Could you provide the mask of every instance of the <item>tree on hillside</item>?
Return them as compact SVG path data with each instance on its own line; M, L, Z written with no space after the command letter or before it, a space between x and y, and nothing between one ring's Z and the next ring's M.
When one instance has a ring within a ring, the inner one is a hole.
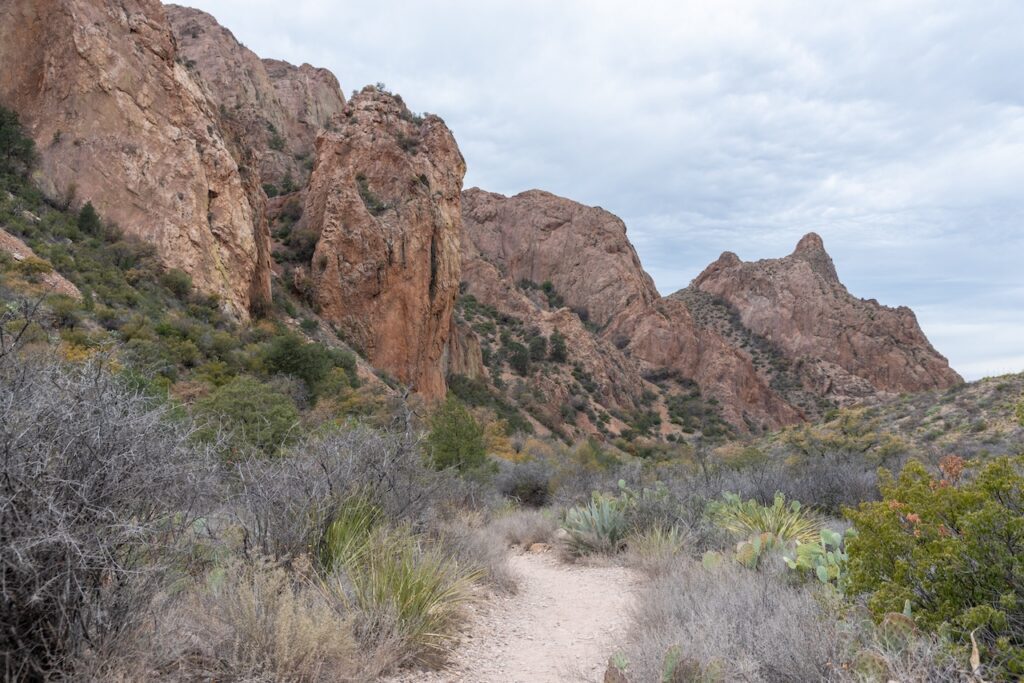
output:
M15 173L21 175L27 173L35 160L35 148L33 140L24 135L17 113L4 107L0 106L0 175Z
M478 468L485 463L486 453L485 431L473 416L459 400L453 396L449 396L445 402L435 411L430 422L431 429L427 439L430 462L437 469L454 467L463 472Z

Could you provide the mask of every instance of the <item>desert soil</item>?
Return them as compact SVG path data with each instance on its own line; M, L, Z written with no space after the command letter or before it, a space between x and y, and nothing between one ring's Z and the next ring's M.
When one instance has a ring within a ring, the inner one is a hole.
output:
M445 669L434 672L409 672L397 680L437 683L560 683L568 681L600 681L611 656L624 635L637 581L636 573L624 567L571 565L561 562L553 552L513 554L509 560L520 582L516 594L493 596L474 605L458 646Z

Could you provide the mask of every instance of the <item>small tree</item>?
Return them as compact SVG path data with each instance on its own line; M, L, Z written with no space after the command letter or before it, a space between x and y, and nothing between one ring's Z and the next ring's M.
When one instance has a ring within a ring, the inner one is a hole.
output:
M454 467L463 472L470 470L477 469L485 463L486 453L485 431L473 416L458 399L450 395L447 399L434 413L430 422L431 429L427 439L431 464L438 469Z
M81 209L77 218L77 226L80 231L88 235L97 236L101 234L101 224L100 219L96 211L91 202L86 202Z
M35 159L35 147L32 139L24 135L17 113L0 105L0 174L14 173L19 174L25 174L31 167Z
M562 363L566 362L568 355L565 337L557 329L551 334L550 341L550 359L555 362Z
M535 361L543 361L547 357L548 349L548 341L543 335L538 335L531 338L529 342L529 350L530 360Z

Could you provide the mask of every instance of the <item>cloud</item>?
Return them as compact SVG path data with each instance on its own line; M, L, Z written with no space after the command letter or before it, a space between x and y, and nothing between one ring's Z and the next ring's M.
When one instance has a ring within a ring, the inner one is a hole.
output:
M1014 347L1024 326L1024 302L1018 263L1024 256L1024 69L1024 4L1010 0L950 3L933 0L798 1L794 0L640 0L627 6L606 0L439 0L429 3L383 0L370 4L293 0L283 12L279 0L194 0L261 55L327 66L348 89L383 80L414 108L440 113L454 130L469 165L467 184L509 194L537 186L622 215L642 259L663 293L679 289L725 249L753 259L788 254L801 234L813 229L822 234L845 282L854 294L913 307L934 344L967 377L1024 366Z

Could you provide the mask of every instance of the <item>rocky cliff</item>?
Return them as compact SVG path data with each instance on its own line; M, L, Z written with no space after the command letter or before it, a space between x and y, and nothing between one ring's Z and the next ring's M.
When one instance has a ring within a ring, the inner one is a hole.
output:
M369 86L354 97L344 111L317 139L316 158L303 211L304 228L316 234L316 244L309 270L310 296L324 318L336 325L342 336L377 366L430 399L443 396L446 388L443 367L454 302L460 282L461 187L466 165L451 133L438 116L415 117L397 97Z
M464 192L463 280L474 300L526 325L548 330L556 312L577 366L598 383L590 398L629 426L637 412L653 410L675 423L669 407L679 404L678 394L693 382L722 418L740 432L759 431L818 416L825 408L880 394L951 386L961 380L929 344L908 308L891 309L852 297L839 281L831 260L816 234L805 237L791 257L745 265L734 254L725 254L687 289L662 299L643 270L618 217L538 190L507 197L474 189ZM540 384L557 375L545 370L529 380ZM508 384L507 372L492 368L500 384ZM568 397L552 388L548 393L560 402ZM485 347L489 342L487 328L478 326ZM663 435L675 428L662 424ZM567 411L567 420L580 423Z
M203 92L177 59L176 45L160 3L155 0L8 0L0 8L0 101L18 111L37 143L40 154L39 183L54 199L74 205L89 200L110 221L154 244L165 265L189 271L197 288L219 295L227 308L243 318L249 310L262 308L269 299L269 268L267 238L236 162L220 134L215 113Z
M742 326L771 345L797 373L804 389L841 404L880 392L898 393L947 388L962 381L943 356L936 352L922 332L912 311L906 307L892 308L852 296L842 284L819 235L811 233L802 238L792 254L784 258L745 263L732 253L725 253L693 282L689 290L710 295L735 311ZM687 298L685 291L676 298Z
M312 167L316 135L329 119L344 108L345 101L338 82L330 71L305 64L299 67L281 61L262 59L237 41L233 34L204 11L168 4L166 12L177 41L180 60L194 78L203 84L216 108L223 128L237 132L239 147L253 151L261 182L273 193L295 189L304 185Z

